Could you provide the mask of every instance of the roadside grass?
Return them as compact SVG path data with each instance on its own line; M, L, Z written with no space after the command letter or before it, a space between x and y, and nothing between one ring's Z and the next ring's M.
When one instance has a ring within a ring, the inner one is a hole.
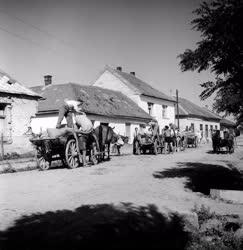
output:
M196 207L192 210L197 214L199 227L198 229L191 230L191 237L186 249L189 250L243 250L243 238L239 239L236 235L237 230L241 228L242 224L239 220L238 215L218 215L214 212L210 212L210 208L203 206L199 208Z

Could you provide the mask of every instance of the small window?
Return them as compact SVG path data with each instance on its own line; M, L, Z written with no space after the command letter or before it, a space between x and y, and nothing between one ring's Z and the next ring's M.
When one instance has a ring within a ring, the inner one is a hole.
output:
M167 110L168 106L166 105L162 105L162 118L167 118Z
M151 115L152 117L153 113L153 103L148 102L148 109L149 115Z
M190 130L193 131L194 131L194 123L191 123Z
M200 124L200 131L204 130L203 129L203 124Z
M205 125L205 135L207 139L208 136L208 125Z
M210 130L213 131L213 125L210 125Z
M215 127L216 131L218 128L218 126L216 124Z
M6 104L0 103L0 116L4 116L5 114L5 110Z

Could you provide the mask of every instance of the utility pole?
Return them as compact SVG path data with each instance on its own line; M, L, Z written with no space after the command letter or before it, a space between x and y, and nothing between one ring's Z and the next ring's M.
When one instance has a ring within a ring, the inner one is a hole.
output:
M178 91L176 88L176 105L177 113L176 111L177 115L177 123L178 129L180 129L179 114L179 102L178 95Z

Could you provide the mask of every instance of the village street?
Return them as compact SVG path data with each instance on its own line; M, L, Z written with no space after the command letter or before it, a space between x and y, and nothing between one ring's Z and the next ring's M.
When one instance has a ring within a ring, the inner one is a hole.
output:
M243 148L238 147L233 155L223 154L213 154L207 153L211 149L211 145L207 145L202 145L196 149L188 149L184 152L180 152L168 155L145 155L135 156L130 153L123 151L123 156L113 156L110 161L86 168L79 168L71 170L63 168L53 169L46 171L31 171L0 175L0 230L3 230L10 226L16 219L24 215L29 215L35 213L43 213L48 211L65 210L72 210L86 204L92 205L99 204L113 204L119 206L120 203L131 203L135 206L152 204L156 206L160 212L176 211L186 214L191 212L195 205L200 206L203 204L222 214L233 214L242 213L243 209L243 204L232 204L226 201L211 199L207 194L210 188L219 188L223 185L230 185L234 183L234 174L236 170L231 169L235 167L242 172L242 154Z

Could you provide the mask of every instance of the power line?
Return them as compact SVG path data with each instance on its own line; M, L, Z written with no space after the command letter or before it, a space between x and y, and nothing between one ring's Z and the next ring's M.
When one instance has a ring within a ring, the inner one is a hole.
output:
M26 25L31 27L36 30L57 41L61 43L66 46L69 46L71 49L70 45L71 44L69 44L65 41L56 37L56 36L49 32L40 28L37 26L27 22L20 18L14 15L10 14L2 9L0 9L0 13L1 12L18 21Z
M38 43L34 41L24 37L20 35L6 29L0 26L0 30L4 31L4 32L9 34L22 40L27 41L43 49L49 50L50 51L54 53L55 53L57 52L49 48L45 47Z

